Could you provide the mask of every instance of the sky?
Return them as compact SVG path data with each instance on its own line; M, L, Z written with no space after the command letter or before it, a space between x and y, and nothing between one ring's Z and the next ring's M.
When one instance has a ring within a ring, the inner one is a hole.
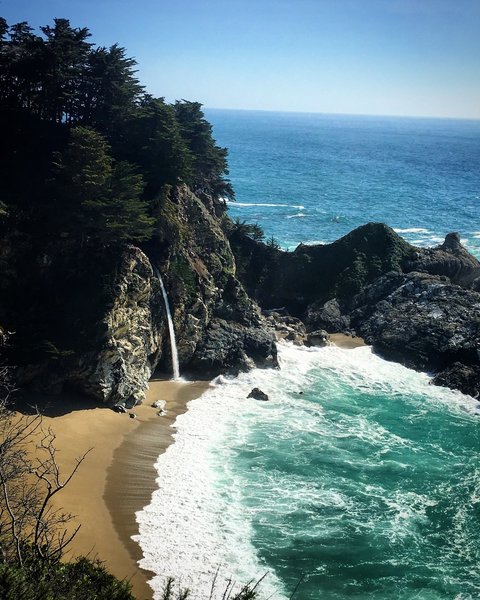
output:
M182 98L201 102L205 107L287 111L480 119L480 0L4 0L0 0L0 13L10 24L26 20L34 27L52 23L54 17L68 18L73 26L90 28L93 43L106 46L119 42L138 63L138 76L149 92L171 101Z

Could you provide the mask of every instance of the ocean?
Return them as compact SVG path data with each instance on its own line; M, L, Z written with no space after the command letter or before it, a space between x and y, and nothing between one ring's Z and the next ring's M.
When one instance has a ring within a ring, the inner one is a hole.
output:
M254 370L235 378L219 377L202 397L191 402L188 411L177 419L175 441L157 461L158 487L149 505L137 514L143 567L156 573L152 585L159 600L166 576L174 576L177 585L193 588L193 598L209 599L216 572L216 599L229 578L241 583L265 577L260 586L262 597L288 600L294 591L296 600L473 600L480 597L480 414L478 401L453 391L429 385L430 377L379 358L366 346L350 350L334 347L309 349L279 343L280 370ZM414 245L436 245L451 231L458 231L469 250L480 257L480 122L293 114L207 110L217 141L230 149L230 174L238 199L228 207L232 217L259 224L287 250L302 243L323 243L332 241L367 221L385 221ZM260 402L246 397L255 385L271 396L269 402Z
M277 113L246 111L209 110L205 114L214 127L214 134L219 144L229 149L230 176L236 192L236 201L229 206L232 217L260 224L268 237L274 236L285 249L293 249L300 243L329 243L357 227L371 221L387 223L412 244L422 246L437 245L450 231L458 231L467 249L480 256L480 121L436 119L369 117L337 115Z

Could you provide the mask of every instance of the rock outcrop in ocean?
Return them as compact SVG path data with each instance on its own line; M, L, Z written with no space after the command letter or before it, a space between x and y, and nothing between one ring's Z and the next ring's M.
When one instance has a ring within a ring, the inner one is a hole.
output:
M480 263L461 244L458 234L450 232L442 244L435 248L418 248L410 245L386 225L370 223L355 230L332 244L315 246L300 245L295 251L288 253L249 238L236 229L232 229L231 242L242 269L240 276L247 289L264 309L282 306L305 323L308 332L319 330L360 335L381 355L416 369L434 372L433 383L453 388L476 397L480 391Z

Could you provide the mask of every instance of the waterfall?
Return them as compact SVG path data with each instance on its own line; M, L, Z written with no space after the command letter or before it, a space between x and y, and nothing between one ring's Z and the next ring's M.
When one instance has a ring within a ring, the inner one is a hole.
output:
M167 316L172 358L173 378L175 380L180 378L179 364L174 327L172 318L167 294L160 272L154 266L154 272L157 277L159 281L164 301Z

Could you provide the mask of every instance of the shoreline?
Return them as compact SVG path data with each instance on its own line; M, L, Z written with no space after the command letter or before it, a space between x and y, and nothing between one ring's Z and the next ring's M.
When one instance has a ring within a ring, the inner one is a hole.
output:
M356 336L352 336L341 333L333 333L329 335L329 340L331 344L344 349L353 349L367 345L362 337Z
M139 533L135 513L149 504L152 494L157 488L157 472L154 466L158 458L174 440L176 418L187 411L189 401L199 397L210 386L209 382L201 381L189 382L153 379L149 383L145 403L130 410L137 416L133 419L127 414L118 414L106 407L100 407L87 398L70 395L47 397L37 394L29 394L24 401L39 406L43 414L43 427L52 429L56 436L57 458L62 473L66 474L74 467L76 458L92 448L73 479L54 500L53 508L64 510L74 515L72 523L82 526L65 554L68 561L80 555L100 560L109 572L121 580L129 580L136 600L152 600L153 591L148 582L155 574L139 567L138 562L143 557L140 545L131 538ZM365 344L362 339L340 334L330 334L331 343L342 348L354 348ZM166 415L158 416L158 410L150 405L157 400L166 400Z
M148 505L152 494L157 488L156 480L158 475L155 466L158 458L174 440L176 418L187 411L189 401L199 397L208 387L210 382L181 382L157 380L151 380L144 406L152 412L155 418L142 419L136 431L126 435L114 452L112 462L108 469L103 499L111 517L112 523L120 541L127 551L135 568L135 582L132 577L133 592L138 600L151 599L154 592L147 583L155 574L138 567L138 562L143 556L140 545L132 539L132 535L138 535L138 526L135 513ZM157 409L150 406L157 399L166 400L166 416L157 417Z
M140 546L129 537L138 533L135 513L149 503L151 494L156 488L157 473L154 466L158 457L172 443L175 430L172 426L177 416L185 412L189 401L200 396L209 387L209 382L179 382L154 379L150 381L145 402L131 410L138 417L134 419L127 414L119 414L106 407L100 407L87 398L73 395L50 397L38 394L27 394L18 406L37 405L43 414L43 427L55 433L56 456L63 478L75 467L75 459L92 448L70 483L53 499L52 507L73 514L70 530L77 525L82 525L66 552L65 559L72 560L78 556L86 556L92 560L99 559L109 572L121 580L129 580L135 600L152 600L153 592L147 582L151 577L150 573L141 569L136 562L142 557ZM158 399L167 400L166 415L157 416L158 410L149 405Z

